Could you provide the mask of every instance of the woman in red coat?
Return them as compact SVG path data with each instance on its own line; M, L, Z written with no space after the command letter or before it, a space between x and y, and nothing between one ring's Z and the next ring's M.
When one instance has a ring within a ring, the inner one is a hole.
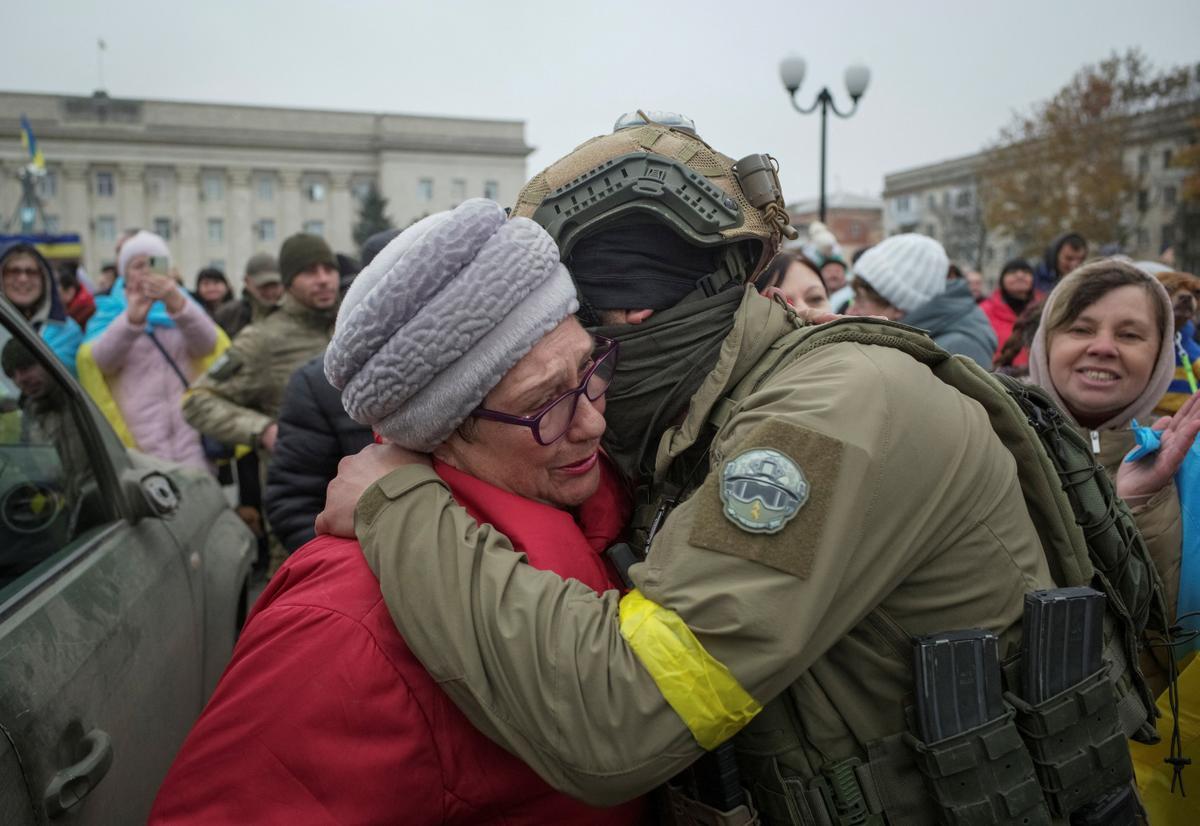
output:
M456 499L481 526L503 531L532 564L602 591L620 586L602 553L619 535L629 513L624 492L598 447L604 428L604 398L617 358L616 342L590 337L574 318L574 289L549 236L527 218L508 221L496 204L475 200L421 222L397 237L358 278L339 313L338 332L327 353L326 371L351 415L404 447L432 454L434 469ZM388 614L380 589L355 540L320 535L287 560L259 599L212 699L181 749L155 802L150 823L361 824L634 824L647 815L643 799L610 809L592 808L552 789L525 765L479 733L411 653ZM372 518L366 501L358 518Z
M1035 298L1032 268L1025 259L1012 259L1002 269L997 289L979 305L988 319L996 333L999 345L995 355L999 356L1000 352L1012 334L1014 325L1020 315ZM1014 362L1013 366L1021 367L1028 364L1028 349L1023 349Z

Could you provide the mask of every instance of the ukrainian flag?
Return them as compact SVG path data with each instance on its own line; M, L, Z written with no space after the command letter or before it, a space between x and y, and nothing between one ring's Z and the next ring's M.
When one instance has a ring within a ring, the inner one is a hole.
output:
M37 169L41 170L45 168L45 164L43 155L37 144L37 141L29 122L25 116L21 115L20 120L22 144L28 152L30 156L32 165Z

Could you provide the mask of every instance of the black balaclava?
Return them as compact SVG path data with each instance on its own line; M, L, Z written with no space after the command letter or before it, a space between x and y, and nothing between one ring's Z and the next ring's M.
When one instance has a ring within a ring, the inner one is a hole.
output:
M565 262L586 304L597 310L626 309L664 310L675 305L696 288L698 280L716 270L714 249L694 246L665 225L645 217L633 217L578 241Z
M753 268L748 249L738 244L715 248L694 247L664 225L643 220L621 224L578 242L566 261L581 295L581 310L654 309L656 313L642 323L592 327L594 333L617 340L621 347L616 373L607 395L605 448L626 479L636 484L652 472L658 443L663 432L685 411L693 394L716 364L722 343L733 326L747 280ZM720 270L728 274L724 288L710 296L696 284L699 280ZM599 319L582 311L586 324L596 325Z

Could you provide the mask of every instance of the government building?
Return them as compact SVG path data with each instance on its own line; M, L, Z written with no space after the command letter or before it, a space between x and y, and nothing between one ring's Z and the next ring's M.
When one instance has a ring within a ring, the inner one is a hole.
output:
M984 225L979 190L979 172L988 155L983 152L890 173L884 180L884 231L888 235L904 232L924 233L942 242L953 261L982 270L987 281L994 281L1006 260L1023 254L1038 259L1042 250L1025 250L1005 233L990 230ZM1176 152L1196 141L1200 105L1184 102L1140 115L1124 152L1126 167L1138 183L1135 195L1126 203L1122 222L1127 231L1120 250L1137 260L1155 260L1165 247L1200 244L1198 239L1190 238L1183 201L1183 181L1189 172L1172 163ZM1069 181L1039 181L1036 185L1044 187L1070 187ZM1095 243L1089 253L1100 253ZM1192 249L1189 256L1195 261L1196 249Z
M388 200L387 213L398 228L475 196L511 203L526 179L525 160L533 149L525 143L524 122L113 98L100 91L89 97L0 92L0 232L21 199L19 172L30 160L21 142L20 117L27 117L48 170L38 185L49 233L78 233L83 243L83 264L91 274L115 259L114 244L123 229L145 228L164 236L187 286L192 288L197 270L210 265L223 270L238 290L246 260L260 250L277 254L284 238L301 231L322 235L336 251L358 257L352 234L361 201L373 183Z

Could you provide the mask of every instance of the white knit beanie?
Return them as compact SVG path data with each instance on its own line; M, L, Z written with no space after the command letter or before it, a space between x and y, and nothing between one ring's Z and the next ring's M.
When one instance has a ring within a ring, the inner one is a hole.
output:
M325 354L325 375L341 394L348 415L405 448L427 452L444 442L532 346L578 308L574 284L560 260L557 245L541 226L526 218L508 219L498 203L472 198L451 211L428 216L393 239L356 278L340 306L335 333Z
M165 240L156 234L145 230L140 230L126 241L121 247L118 259L118 274L122 277L126 277L126 269L130 261L137 256L158 257L169 257L170 253Z
M945 291L950 260L941 244L929 237L912 233L907 233L889 237L866 251L854 266L854 275L863 278L876 292L894 306L907 313L917 309Z

